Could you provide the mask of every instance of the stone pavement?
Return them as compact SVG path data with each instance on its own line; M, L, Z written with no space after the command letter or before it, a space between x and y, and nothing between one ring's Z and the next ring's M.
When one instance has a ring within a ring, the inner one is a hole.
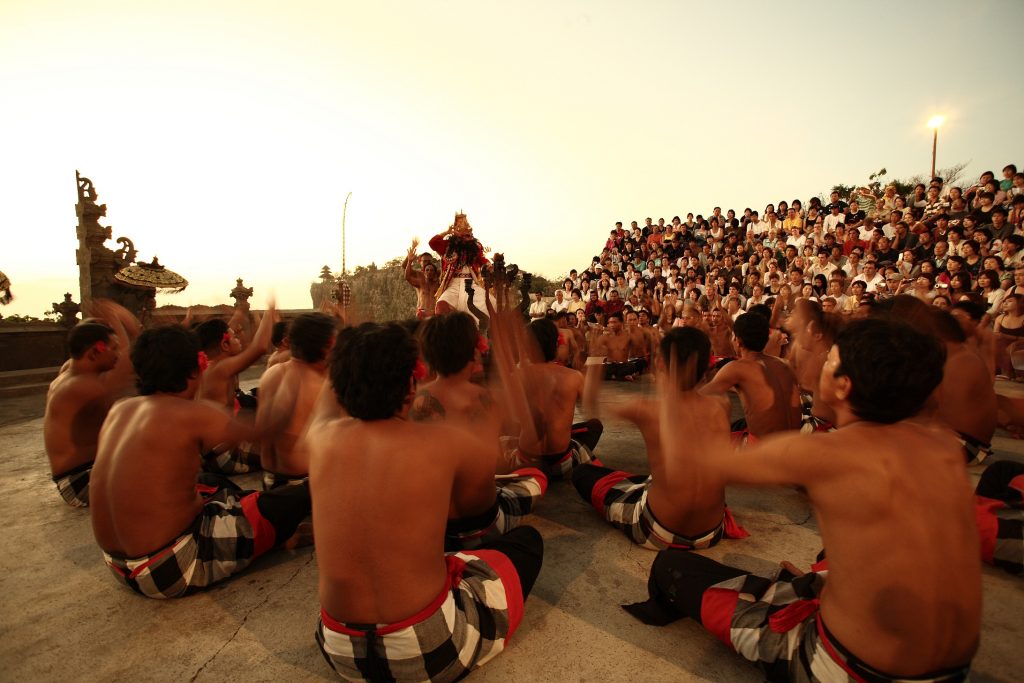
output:
M49 477L41 437L42 396L0 399L0 440L5 466L0 473L5 523L0 532L0 680L115 681L119 680L198 681L333 680L312 638L318 614L315 549L273 553L232 581L186 599L162 602L142 598L115 584L94 542L87 513L64 505ZM634 547L618 532L605 525L567 482L553 482L532 522L546 539L544 567L526 607L525 619L507 651L470 677L474 681L540 680L759 681L759 673L690 620L682 620L664 628L647 627L629 617L618 605L644 599L652 552ZM755 571L773 572L782 558L807 568L821 547L814 519L804 499L793 490L729 490L727 498L737 518L752 534L747 540L724 541L705 555ZM974 667L974 681L1019 681L1024 657L1024 579L987 567L984 571L984 620L981 646ZM608 424L597 451L606 464L637 472L647 471L642 442L634 428ZM650 384L607 386L603 400L609 404L652 389ZM1024 441L996 438L996 457L1024 460ZM255 474L240 483L257 487Z

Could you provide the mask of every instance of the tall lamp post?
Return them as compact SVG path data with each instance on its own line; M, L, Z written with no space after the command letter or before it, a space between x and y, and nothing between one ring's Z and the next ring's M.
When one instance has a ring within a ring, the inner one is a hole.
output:
M936 164L937 136L939 127L944 123L945 117L941 115L934 115L929 120L927 126L933 130L933 144L931 170L931 178L934 178L936 174Z

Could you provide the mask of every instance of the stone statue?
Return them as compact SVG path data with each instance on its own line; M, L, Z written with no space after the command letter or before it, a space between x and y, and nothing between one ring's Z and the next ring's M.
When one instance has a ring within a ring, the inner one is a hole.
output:
M235 301L234 308L247 313L250 307L248 300L253 294L253 288L244 286L242 278L237 278L235 288L231 290L230 295Z
M91 180L82 176L76 171L78 201L75 208L78 220L77 233L79 244L76 254L79 271L80 294L82 305L86 305L96 298L109 298L119 303L142 319L146 311L154 306L156 288L118 282L114 277L117 272L135 262L137 252L131 240L125 237L116 240L122 247L116 252L106 247L105 242L112 237L112 228L100 224L99 219L106 216L106 205L97 203L98 195Z
M0 305L8 305L14 298L11 292L11 283L7 275L0 271Z
M80 311L80 306L76 302L72 301L72 294L67 292L64 296L64 301L59 303L53 303L52 311L60 316L58 322L61 325L69 328L74 326L78 321L77 315Z

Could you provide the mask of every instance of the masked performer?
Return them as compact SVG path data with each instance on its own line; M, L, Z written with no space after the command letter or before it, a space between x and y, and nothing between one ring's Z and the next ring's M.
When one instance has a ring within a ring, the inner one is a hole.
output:
M478 310L482 311L486 309L485 293L480 270L488 261L483 252L483 247L473 234L465 214L457 213L452 226L445 232L437 235L429 241L429 246L441 256L441 268L440 281L436 296L435 314L440 315L456 310L471 313L469 306L469 295L466 290L466 281L472 281L478 285L474 289L472 302Z

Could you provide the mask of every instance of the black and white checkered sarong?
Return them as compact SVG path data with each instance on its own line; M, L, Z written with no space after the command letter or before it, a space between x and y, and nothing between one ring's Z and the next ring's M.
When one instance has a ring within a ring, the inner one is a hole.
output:
M1024 463L1005 460L992 463L981 476L976 491L976 520L981 541L982 560L1014 574L1024 573Z
M243 442L233 448L223 451L214 450L202 455L202 467L204 471L216 474L233 475L243 474L259 470L260 444Z
M518 575L508 556L493 550L457 552L446 556L447 583L435 601L419 613L398 623L386 625L357 625L338 622L322 610L316 633L317 642L330 666L345 680L452 681L462 678L500 653L520 623L523 615L523 595Z
M53 479L61 496L68 505L75 507L89 507L89 485L93 462L90 461L58 476L54 476Z
M446 528L445 541L445 551L452 551L476 548L495 540L509 531L521 525L527 515L531 514L537 502L546 491L548 482L546 476L537 468L521 468L513 473L495 477L496 491L495 503L487 512L474 518L450 520Z
M743 575L715 585L705 591L702 603L703 626L746 659L759 665L771 680L787 680L802 683L816 681L894 681L899 679L872 669L843 647L828 631L818 612L818 598L827 577L827 570L792 577L787 574L773 581L756 575ZM966 680L970 666L914 678L913 681L953 683Z
M634 543L649 550L662 550L668 548L691 550L705 549L714 546L723 538L744 538L749 534L736 524L727 507L722 521L717 527L695 537L683 536L668 529L659 521L648 503L648 497L652 478L647 475L635 475L587 463L574 471L573 482L581 496L593 506L610 524L624 533Z
M257 557L271 548L277 539L273 526L261 515L256 502L260 493L222 488L207 499L191 528L165 548L145 556L127 559L104 552L104 559L118 581L144 596L154 598L172 598L182 596L195 589L207 587L242 571Z
M262 481L263 490L267 491L284 486L292 486L303 485L307 483L309 479L308 475L299 476L282 474L271 472L263 470Z

